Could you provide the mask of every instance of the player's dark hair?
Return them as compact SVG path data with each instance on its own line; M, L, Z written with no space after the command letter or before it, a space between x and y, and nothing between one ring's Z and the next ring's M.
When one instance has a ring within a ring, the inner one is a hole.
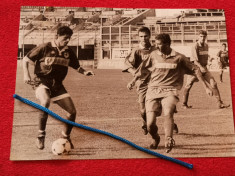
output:
M200 34L206 36L207 36L207 32L204 30L200 30L199 32L199 36Z
M58 28L57 31L57 35L61 36L66 35L72 36L73 34L72 28L71 30L68 26L62 26Z
M221 45L226 47L226 44L225 43L221 43L223 44Z
M161 33L163 34L158 34L155 38L156 40L160 40L163 44L167 44L171 45L171 39L169 34Z
M150 29L147 27L143 26L138 29L138 33L141 32L147 33L150 37L151 34Z

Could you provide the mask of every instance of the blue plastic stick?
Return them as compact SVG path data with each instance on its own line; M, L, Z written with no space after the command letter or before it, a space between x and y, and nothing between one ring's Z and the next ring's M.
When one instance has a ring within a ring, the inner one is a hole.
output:
M192 169L193 167L193 165L171 157L166 156L139 146L123 138L105 131L104 131L87 126L70 121L66 119L64 119L55 113L48 109L40 105L22 97L16 94L14 94L13 97L29 105L34 107L47 113L53 117L63 122L80 128L91 131L109 136L113 138L121 141L139 150L147 153L158 157L163 159L168 160L186 167L187 168Z

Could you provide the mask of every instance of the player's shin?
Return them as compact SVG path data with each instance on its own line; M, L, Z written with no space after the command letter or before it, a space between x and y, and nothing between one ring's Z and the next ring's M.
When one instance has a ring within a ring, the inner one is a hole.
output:
M191 87L185 87L183 93L183 103L181 104L185 107L184 108L188 109L186 108L190 108L192 107L188 106L188 102L189 94Z
M70 125L66 124L65 123L64 132L66 136L69 136L72 130L73 126L74 125ZM76 117L76 113L72 114L67 115L67 118L66 119L71 121L74 122Z
M230 107L230 104L224 104L222 100L221 99L219 91L216 85L215 88L212 89L213 93L214 97L215 95L217 106L219 109L226 108Z
M220 103L221 102L221 98L217 85L215 85L212 89L213 94L216 99L217 103Z
M64 130L62 132L62 137L66 139L70 142L71 148L72 149L74 149L74 146L72 142L71 141L70 136L73 126L74 125L64 124ZM73 122L75 122L76 114L77 113L72 113L74 114L68 114L67 116L67 120L69 120Z
M142 130L144 135L147 135L148 133L146 119L146 113L144 112L143 114L141 111L142 123Z
M165 116L164 117L164 127L165 135L165 139L167 139L167 137L172 137L173 135L174 122L173 115L167 115Z
M223 77L223 70L221 70L219 75L220 79L220 82L223 82L222 75Z
M148 112L147 117L147 127L148 131L152 138L152 144L150 146L151 149L157 149L160 142L160 136L158 134L158 128L156 124L156 113L154 112Z
M37 148L42 149L40 150L44 149L44 145L46 132L45 132L47 120L48 118L48 114L44 112L41 112L40 110L39 119L39 125L38 136L36 142L36 144Z
M144 122L145 121L146 123L146 113L145 112L141 112L141 116Z
M48 118L48 114L44 112L40 111L39 116L39 131L45 131L46 127L47 120Z
M173 138L173 136L174 122L173 115L165 115L164 118L164 124L165 138L165 142L166 152L169 153L171 151L175 144L175 142Z

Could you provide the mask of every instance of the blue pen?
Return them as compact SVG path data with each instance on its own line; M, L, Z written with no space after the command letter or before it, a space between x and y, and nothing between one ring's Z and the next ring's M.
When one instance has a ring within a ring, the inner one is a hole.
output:
M187 168L192 169L193 167L193 165L171 157L166 156L139 146L134 143L127 140L123 138L108 132L104 131L94 128L73 122L63 118L58 115L47 108L44 107L36 103L22 97L16 94L14 94L13 97L29 105L34 107L47 113L58 120L59 120L65 123L87 130L102 134L109 136L113 138L121 141L139 150L147 153L158 157L181 165Z

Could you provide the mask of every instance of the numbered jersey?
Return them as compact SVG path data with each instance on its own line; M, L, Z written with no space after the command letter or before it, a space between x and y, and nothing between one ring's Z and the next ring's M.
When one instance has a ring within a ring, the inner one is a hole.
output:
M75 69L77 69L80 67L79 62L76 56L72 50L67 46L60 50L57 48L54 42L48 42L48 43L40 45L41 46L36 47L30 51L27 55L27 58L34 62L35 64L35 68L34 72L37 77L40 77L54 79L59 82L62 82L66 76L68 71L69 66Z

